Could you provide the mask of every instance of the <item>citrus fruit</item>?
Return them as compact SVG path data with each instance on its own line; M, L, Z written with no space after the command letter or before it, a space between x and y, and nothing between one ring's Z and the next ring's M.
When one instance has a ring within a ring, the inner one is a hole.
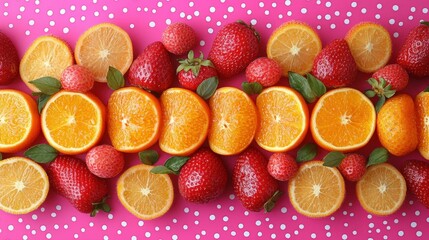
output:
M41 124L44 135L49 144L60 152L66 154L79 154L85 152L98 143L102 136L104 131L105 121L105 108L102 102L94 95L90 93L81 93L64 91L60 91L51 97L46 104L41 114Z
M40 121L37 106L34 100L28 95L18 90L6 89L0 89L0 152L8 153L17 152L27 147L36 139L40 132Z
M345 183L341 174L337 168L323 166L323 161L314 160L305 163L301 165L295 177L289 180L288 189L289 198L292 205L296 210L298 212L306 216L314 218L329 216L339 209L345 197Z
M159 146L163 151L172 155L189 155L198 149L206 139L208 131L210 118L210 111L206 102L198 95L194 92L186 89L178 88L170 88L163 92L160 98L162 113L162 125L159 140Z
M139 88L133 87L124 87L113 92L108 101L107 110L107 130L113 146L119 151L133 153L142 151L152 146L158 139L160 130L161 118L161 110L159 100L148 92Z
M400 94L394 96L386 101L386 102L381 108L377 117L377 131L380 142L390 153L396 156L403 156L410 153L416 149L419 141L418 138L416 120L416 112L414 102L411 96L407 94Z
M322 43L316 31L306 23L299 21L288 21L276 29L271 35L267 44L267 57L273 59L278 62L282 68L283 75L287 77L289 71L295 72L301 74L307 74L311 69L315 58L322 48Z
M371 73L376 71L387 64L392 54L392 41L389 33L382 25L371 22L363 22L353 26L347 33L345 39L349 46L356 63L359 70L366 73Z
M372 137L375 130L376 122L376 113L373 105L369 99L362 93L356 89L348 88L338 88L327 92L320 98L314 107L311 118L310 127L313 137L317 144L327 150L332 151L339 151L346 152L355 150L366 145Z
M356 193L361 206L368 212L377 215L388 215L393 213L401 207L405 199L407 189L405 180L401 173L393 166L387 163L382 163L376 165L370 166L363 177L356 183Z
M29 159L22 157L12 157L1 161L0 162L0 197L0 209L11 214L25 214L35 210L44 202L48 194L49 188L49 182L47 174L41 166Z
M152 166L141 164L128 168L126 171L122 173L117 182L117 194L120 201L125 208L131 213L137 217L144 220L148 220L160 217L166 213L170 208L173 202L174 196L174 191L172 182L168 174L154 174L149 171L154 167Z
M418 138L418 149L420 153L424 158L429 160L429 92L421 92L415 97L416 115L417 128Z
M133 48L131 40L126 31L116 25L109 23L102 23L93 26L84 32L79 38L76 44L75 51L75 57L77 64L87 67L92 73L98 82L107 82L106 78L109 67L111 66L119 70L123 75L128 70L133 60Z
M255 140L260 147L272 152L283 152L293 149L301 143L305 137L309 126L309 114L307 105L301 95L291 88L278 86L267 88L260 93L256 100L256 104L259 114L260 124L255 136Z
M60 79L63 70L74 63L72 51L68 44L59 38L52 36L41 36L32 42L32 43L25 53L21 60L19 69L21 78L31 91L35 92L39 92L39 89L29 82L43 77L52 77L58 79Z
M216 153L223 155L233 155L239 153L248 147L254 138L258 124L257 110L254 102L246 93L239 89L232 87L223 87L216 90L216 91L209 101L209 105L211 110L211 122L208 137L208 141L211 149Z

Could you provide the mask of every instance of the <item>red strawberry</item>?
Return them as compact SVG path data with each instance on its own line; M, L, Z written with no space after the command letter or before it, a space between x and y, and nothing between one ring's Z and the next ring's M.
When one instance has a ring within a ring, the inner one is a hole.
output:
M147 46L139 56L135 59L130 68L128 72L127 77L131 85L134 85L148 90L157 92L161 92L168 88L172 83L175 77L175 72L174 67L171 60L168 52L164 46L161 42L157 41Z
M400 91L404 89L408 84L409 78L408 74L405 69L400 66L402 65L396 64L389 64L378 70L371 77L379 81L381 77L382 78L386 81L386 84L391 85L392 90ZM377 92L379 92L384 89L373 89Z
M79 92L83 93L88 91L91 90L94 84L95 80L92 74L86 67L78 65L72 65L68 67L62 72L62 73L60 81L63 89L68 91Z
M229 23L220 30L216 36L210 50L208 59L212 61L216 68L219 74L223 78L229 78L245 70L248 65L255 59L256 59L259 53L259 45L260 39L259 35L252 26L250 26L241 21Z
M110 210L104 201L108 193L108 186L106 181L92 174L88 169L84 161L70 156L58 156L54 161L50 163L47 170L51 185L60 195L68 199L77 210L84 213L91 213L91 217L95 215L99 209L109 212Z
M260 211L265 206L273 207L269 200L276 202L279 185L278 187L278 181L269 174L267 170L267 160L261 152L253 148L249 148L240 154L235 164L232 177L234 192L245 208L252 211ZM266 209L267 212L272 209Z
M4 85L9 84L13 80L18 77L19 73L19 59L17 51L11 40L7 37L4 33L0 32L0 85Z
M399 52L398 56L396 60L398 64L399 64L408 71L408 73L417 77L425 77L429 76L429 22L421 22L421 24L411 30Z
M312 71L313 75L324 83L326 87L331 88L342 87L350 84L356 79L357 73L357 67L348 45L344 39L338 39L333 41L324 48L316 57L314 61Z
M179 61L180 65L177 69L178 79L179 82L183 87L193 91L195 91L200 84L205 80L212 77L217 77L217 72L213 65L213 63L209 60L204 59L202 52L198 58L194 58L194 53L191 49L188 54L188 58Z
M260 83L263 87L267 87L275 85L280 79L282 75L282 70L279 64L275 61L271 59L264 57L260 57L253 61L247 66L245 75L248 82L256 82Z
M122 153L116 150L113 146L109 145L101 145L94 147L87 153L86 158L86 163L89 170L95 175L101 178L112 178L116 176L123 170L125 161L124 162L124 157Z
M339 170L345 179L349 180L354 182L360 180L363 175L365 174L366 168L366 163L367 161L364 155L354 153L352 154L347 154L346 156L341 162L338 167Z
M182 55L190 51L196 45L197 41L196 35L193 29L188 25L184 23L173 23L167 27L164 31L162 35L162 39L161 40L167 50L173 54L178 55Z
M425 206L429 209L429 163L424 161L414 160L410 160L406 162L403 172L404 177L407 183L408 190L417 197L418 200Z
M217 197L223 193L226 187L227 179L227 171L220 157L209 149L203 148L192 155L192 156L180 170L178 181L179 193L188 201L198 203L205 203Z
M287 181L293 177L294 177L297 172L299 167L297 163L294 158L290 155L285 153L275 153L270 156L267 167L269 174L279 181Z

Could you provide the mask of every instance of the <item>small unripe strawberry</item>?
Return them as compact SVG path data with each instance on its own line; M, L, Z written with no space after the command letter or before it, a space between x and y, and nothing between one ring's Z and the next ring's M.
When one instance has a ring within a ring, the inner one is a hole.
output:
M94 85L95 79L92 74L86 67L78 65L72 65L68 67L62 72L62 73L60 81L63 89L68 91L79 92L84 93L92 89L93 85Z
M297 172L299 167L297 163L294 158L290 155L285 153L274 153L274 154L270 156L267 167L269 174L279 181L287 181L293 177L294 177Z
M107 145L100 145L95 147L94 147L87 153L86 158L86 163L90 171L95 175L101 178L112 178L116 176L121 173L124 167L124 157L122 153L116 150L113 146Z
M184 23L174 23L168 26L164 31L162 35L162 39L161 41L167 50L171 53L178 55L182 55L189 52L196 44L197 40L195 32L190 26Z

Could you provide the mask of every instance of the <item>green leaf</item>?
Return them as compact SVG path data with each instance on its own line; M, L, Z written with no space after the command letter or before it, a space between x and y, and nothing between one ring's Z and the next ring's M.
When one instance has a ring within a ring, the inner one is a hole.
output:
M181 168L189 159L189 157L185 157L175 156L168 159L167 160L164 165L166 167L173 171L176 174L178 174Z
M375 109L377 113L379 112L381 108L384 104L386 100L386 98L383 94L378 100L376 104Z
M276 203L279 199L282 194L282 192L278 190L271 196L271 198L264 203L264 207L265 213L270 212L271 212L273 208L274 208Z
M429 21L422 21L419 23L427 26L429 26Z
M380 147L373 150L370 155L367 163L367 167L373 165L385 162L387 161L389 157L389 153L388 152L385 148L381 147Z
M364 94L369 98L371 98L375 96L376 94L374 90L366 90Z
M204 80L198 87L196 91L199 96L206 100L210 98L215 92L218 86L219 82L218 78L216 77L211 77L209 78Z
M388 89L390 90L386 90L385 89L384 94L386 98L390 98L394 96L396 92L395 90L392 90ZM387 85L390 86L392 85Z
M61 87L61 82L58 80L52 77L43 77L38 79L30 81L28 82L34 85L43 93L48 95L52 95L60 91Z
M157 151L153 150L148 150L140 152L139 151L138 155L141 162L147 165L151 165L155 164L158 160L159 159L159 155Z
M38 110L40 114L41 112L48 101L50 99L51 95L47 95L47 94L42 93L38 96L37 100Z
M122 73L118 70L115 68L111 66L110 65L108 70L107 77L107 83L108 87L112 89L112 90L116 90L120 88L124 87L125 83L124 77Z
M3 160L3 157L1 153L0 154L0 160Z
M303 96L306 101L306 102L310 103L314 102L317 98L317 97L316 93L312 90L308 80L304 77L299 74L293 72L289 72L288 75L289 79L289 83L292 88L296 90Z
M317 150L318 152L317 145L313 143L308 143L298 150L297 155L296 161L299 162L304 162L309 161L313 159L317 156Z
M30 148L26 151L24 153L25 156L39 163L48 163L52 161L57 157L58 153L58 151L49 145L47 144L39 144Z
M256 82L248 83L250 82L243 82L242 84L242 88L244 92L245 92L249 95L256 94L258 94L262 92L263 87L260 83Z
M168 168L162 165L160 166L156 166L153 168L152 168L150 172L156 174L176 174L175 172Z
M429 86L425 88L424 91L425 92L429 92Z
M309 85L312 91L315 93L316 97L319 97L326 93L326 86L318 79L313 75L309 73L306 74Z
M334 167L338 166L345 157L345 156L343 153L335 151L329 153L323 158L324 164L322 165L330 167Z

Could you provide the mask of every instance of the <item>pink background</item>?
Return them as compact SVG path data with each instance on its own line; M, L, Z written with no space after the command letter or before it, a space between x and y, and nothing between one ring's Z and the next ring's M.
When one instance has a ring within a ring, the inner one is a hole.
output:
M351 26L362 21L374 21L386 27L392 35L395 56L410 29L428 16L428 1L392 1L384 0L362 1L346 1L334 0L280 1L264 0L248 2L243 0L198 1L194 0L168 1L78 1L21 1L3 0L0 4L0 31L4 32L13 40L21 57L32 41L41 35L51 34L64 38L73 48L79 35L96 23L109 22L117 24L129 33L134 45L135 57L147 44L160 39L164 27L173 22L186 22L197 31L200 42L198 49L207 55L215 34L227 23L240 19L252 23L261 34L264 45L273 30L282 23L294 19L306 21L318 31L324 45L336 38L342 38ZM187 203L177 194L171 210L161 218L150 221L139 220L124 209L117 199L115 189L115 179L111 179L111 214L101 213L95 218L79 213L63 198L52 191L41 208L27 215L15 216L0 211L0 239L108 239L143 239L147 238L168 239L228 239L234 237L241 239L282 239L286 238L299 239L397 239L402 237L406 239L429 239L429 219L428 210L409 194L404 204L398 212L390 216L380 217L366 213L360 206L355 195L355 184L347 183L347 196L340 210L330 217L321 219L310 219L297 213L289 202L287 194L283 195L273 212L267 214L246 211L235 197L231 185L220 198L204 205ZM429 84L427 79L412 79L405 92L415 95ZM105 103L112 91L102 84L96 84L94 91ZM400 169L408 158L424 159L415 151L412 155L401 158L391 157L389 161ZM362 90L367 89L365 81L369 76L362 74L353 86ZM358 151L367 155L373 148L379 146L378 139L374 136L369 146ZM245 77L241 75L229 81L221 81L221 86L231 85L238 86ZM30 92L18 79L12 84L1 88L14 88ZM127 167L138 163L137 154L127 154ZM235 157L224 158L231 173ZM161 153L161 164L169 156ZM287 79L282 79L279 85L287 85ZM287 191L287 183L282 183L281 189ZM326 152L320 151L318 158L322 158ZM37 142L45 142L41 135ZM177 177L172 176L175 185ZM106 135L104 142L109 142ZM308 135L307 142L312 140ZM10 157L11 153L3 156Z

